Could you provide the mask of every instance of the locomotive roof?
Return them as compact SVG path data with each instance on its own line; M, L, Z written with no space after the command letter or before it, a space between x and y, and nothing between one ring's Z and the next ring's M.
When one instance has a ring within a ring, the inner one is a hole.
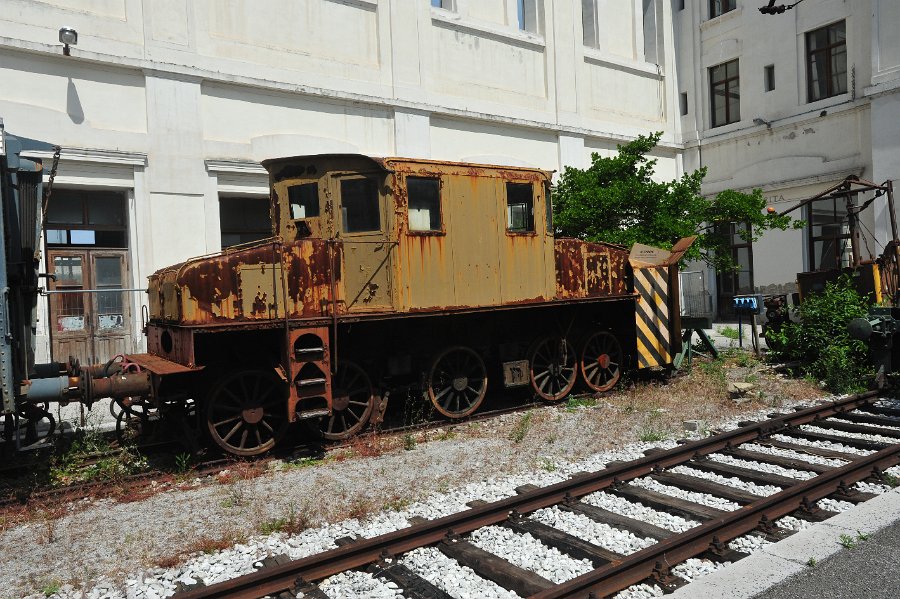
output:
M326 154L304 155L267 159L262 161L262 166L271 173L274 167L313 160L334 159L358 160L371 163L375 168L388 172L402 172L406 173L427 171L429 166L457 168L474 170L473 175L491 176L492 173L505 178L514 178L516 174L525 175L525 178L532 178L536 175L549 182L552 178L553 171L529 167L447 161L415 158L397 157L375 157L362 154Z

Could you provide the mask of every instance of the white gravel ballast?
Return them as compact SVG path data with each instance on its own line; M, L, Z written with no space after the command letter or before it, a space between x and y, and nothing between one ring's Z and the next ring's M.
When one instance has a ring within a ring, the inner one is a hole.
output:
M847 445L827 441L806 439L802 437L793 437L785 435L776 434L771 436L771 439L796 445L801 445L851 454L855 454L864 456L875 452L874 451L865 449L858 448Z
M799 428L804 431L853 439L857 439L873 441L890 445L897 442L897 438L874 434L852 433L840 430L832 429L824 429L811 425L804 425Z
M577 560L555 549L544 545L529 534L520 535L506 528L495 526L488 526L475 531L467 538L473 545L500 557L520 568L533 572L557 585L594 569L592 564L588 559Z
M683 499L710 507L726 511L734 511L740 509L740 505L732 501L712 495L706 493L694 492L663 484L651 478L640 478L630 482L630 484L671 496Z
M638 503L634 503L620 497L600 491L584 497L581 501L620 515L637 519L674 532L682 532L699 525L699 522L694 521L656 510Z
M773 485L759 485L752 482L744 481L736 477L727 477L714 473L692 468L688 466L677 466L666 470L669 472L690 476L707 480L738 489L763 497L771 495L781 491L781 488Z
M370 599L395 599L404 595L396 583L388 583L380 580L365 572L350 571L335 575L322 582L319 586L331 599L355 599L363 597Z
M570 512L554 506L538 510L531 515L532 519L577 537L588 542L613 552L623 555L628 555L655 544L655 540L636 536L631 532L618 529L603 523L599 523L582 514Z
M732 465L761 472L775 474L800 480L806 480L817 476L813 472L790 469L772 464L741 459L725 454L710 454L707 458L728 465Z
M406 553L399 561L409 569L447 593L458 599L518 599L518 595L501 587L494 582L481 578L471 569L442 554L438 549L431 547L425 547Z

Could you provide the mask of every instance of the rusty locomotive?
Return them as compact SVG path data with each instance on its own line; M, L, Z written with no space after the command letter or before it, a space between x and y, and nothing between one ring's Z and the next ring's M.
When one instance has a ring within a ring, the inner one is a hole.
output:
M263 164L270 176L271 237L161 269L150 277L146 354L131 355L113 368L84 368L58 376L64 399L92 400L101 393L158 410L195 403L197 423L225 451L246 457L269 451L296 420L318 423L326 440L350 437L383 414L389 395L410 390L446 418L464 418L479 408L490 388L525 388L546 401L560 401L578 384L597 392L613 387L625 369L668 368L681 343L676 264L690 239L648 261L624 247L553 237L550 172L535 169L356 155L315 155L267 160Z

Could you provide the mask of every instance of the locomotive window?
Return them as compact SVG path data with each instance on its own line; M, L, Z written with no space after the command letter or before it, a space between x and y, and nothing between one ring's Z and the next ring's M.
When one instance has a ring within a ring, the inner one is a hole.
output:
M291 218L295 220L315 217L319 216L318 186L316 182L290 186L288 192L291 214Z
M379 197L376 183L373 179L358 178L341 180L341 211L344 233L371 232L381 230L381 222L379 210Z
M530 232L534 232L533 197L533 186L529 183L506 183L507 199L507 231L517 233Z
M440 179L430 178L408 177L407 181L409 222L409 231L441 231L440 194Z

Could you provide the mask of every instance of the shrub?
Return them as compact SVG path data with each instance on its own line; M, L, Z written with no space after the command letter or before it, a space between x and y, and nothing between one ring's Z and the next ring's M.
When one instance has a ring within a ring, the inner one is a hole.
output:
M804 374L823 382L829 391L837 393L855 392L864 389L866 376L871 375L872 370L868 363L868 351L865 343L851 338L847 331L847 324L854 318L867 316L870 301L857 292L849 276L843 276L838 281L827 283L823 292L806 296L799 308L800 322L784 324L779 332L773 331L769 333L773 340L769 356L777 360L801 362Z

